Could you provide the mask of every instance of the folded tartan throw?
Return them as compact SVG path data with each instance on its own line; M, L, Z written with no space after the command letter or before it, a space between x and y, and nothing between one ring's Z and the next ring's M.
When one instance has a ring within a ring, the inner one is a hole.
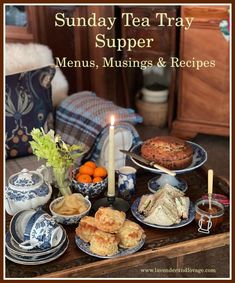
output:
M115 105L113 102L105 100L96 96L96 94L88 91L83 91L72 95L65 99L60 105L56 112L56 131L67 144L81 144L87 147L89 151L87 158L96 161L100 158L101 150L106 149L107 145L108 132L111 114L115 116L115 133L117 133L117 138L120 143L126 142L121 139L125 139L125 135L128 134L127 140L129 140L129 147L139 143L140 139L136 130L132 124L141 123L143 119L142 117L135 113L133 109L126 109ZM130 141L130 134L131 136L131 144ZM122 144L118 144L122 147Z

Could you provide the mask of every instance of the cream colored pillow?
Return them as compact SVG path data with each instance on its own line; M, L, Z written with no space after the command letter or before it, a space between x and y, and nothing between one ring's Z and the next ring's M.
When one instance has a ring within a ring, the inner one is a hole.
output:
M52 52L48 47L44 45L31 43L27 44L15 43L7 43L5 46L5 74L7 75L27 71L33 69L39 68L50 64L54 64L54 60L53 57ZM58 106L63 99L67 97L68 93L68 83L65 77L60 69L56 67L56 73L52 81L52 99L54 107Z

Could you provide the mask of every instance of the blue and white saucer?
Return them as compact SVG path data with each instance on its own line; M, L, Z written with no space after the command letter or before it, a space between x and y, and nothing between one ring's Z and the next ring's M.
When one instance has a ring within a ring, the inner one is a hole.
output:
M145 241L143 238L136 247L128 249L120 248L119 246L119 251L115 255L109 256L101 256L96 254L92 252L91 252L90 248L90 244L85 242L77 236L75 236L75 240L76 244L79 248L81 250L87 254L92 256L94 257L106 259L119 257L128 255L132 254L136 252L142 248L145 242Z
M62 246L65 242L67 237L66 232L62 226L63 235L62 233L61 241L58 244L58 245L52 248L48 249L42 249L36 248L27 251L19 247L18 243L12 238L10 231L6 232L5 243L8 250L12 255L19 256L26 256L36 258L40 258L40 257L54 253L62 247Z
M138 208L140 200L140 197L133 202L133 203L131 207L131 211L133 215L137 220L146 225L151 227L163 229L174 229L182 227L187 225L191 223L194 219L195 215L195 210L194 205L191 201L190 204L189 211L189 215L188 219L182 219L180 223L169 226L165 226L154 224L148 223L144 221L144 216L138 212Z
M161 177L158 176L153 178L148 181L148 188L150 192L154 193L158 191L164 184L160 183ZM187 191L188 188L187 183L187 182L182 179L179 178L175 178L176 182L174 184L170 184L170 182L169 181L169 185L171 185L183 192Z
M67 237L66 238L66 239L62 246L59 249L52 253L42 256L35 258L36 257L26 256L19 256L21 255L16 256L16 255L11 253L6 247L5 251L5 255L7 259L18 264L27 265L38 265L47 263L52 261L56 259L62 255L67 250L69 243L69 241Z

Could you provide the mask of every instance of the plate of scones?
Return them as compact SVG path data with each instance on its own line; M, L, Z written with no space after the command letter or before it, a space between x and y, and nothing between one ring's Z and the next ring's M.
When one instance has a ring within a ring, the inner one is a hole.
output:
M76 245L84 252L92 256L100 258L111 258L123 256L131 254L141 249L144 244L145 240L145 234L143 229L136 223L132 221L126 219L126 213L116 210L115 210L110 207L100 207L94 217L88 216L82 218L76 230L76 234L75 239Z
M183 140L172 136L159 136L147 140L142 143L135 146L130 151L141 156L149 161L153 161L158 164L177 173L183 173L188 172L197 168L201 166L206 162L207 158L207 152L199 145L195 143L188 141ZM150 166L144 164L131 157L131 160L137 165L145 169L154 173L161 173L161 171Z

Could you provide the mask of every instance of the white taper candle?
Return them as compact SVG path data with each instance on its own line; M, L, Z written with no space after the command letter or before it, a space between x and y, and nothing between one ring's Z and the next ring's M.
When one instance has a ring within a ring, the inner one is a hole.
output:
M113 115L112 114L109 130L109 146L108 165L108 194L107 192L108 197L112 197L115 196L115 165L114 152L115 148L114 137L115 126L114 125L115 119Z

